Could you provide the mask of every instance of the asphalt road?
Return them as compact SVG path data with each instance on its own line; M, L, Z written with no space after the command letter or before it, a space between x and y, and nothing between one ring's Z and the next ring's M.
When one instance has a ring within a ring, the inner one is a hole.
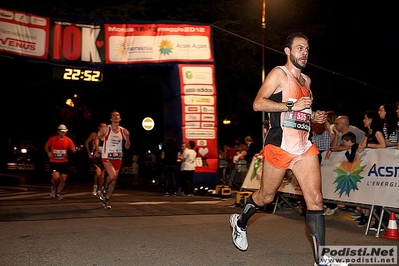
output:
M269 207L265 212L258 212L250 221L248 232L249 249L245 252L237 250L232 243L229 218L232 213L240 213L242 209L235 206L235 199L214 196L174 197L163 197L162 191L157 187L145 186L133 187L120 183L112 198L112 209L106 210L95 196L90 194L91 183L67 183L62 201L49 197L49 184L42 183L28 184L31 182L6 182L5 176L0 176L0 265L8 266L41 265L169 265L220 265L224 266L263 265L313 265L312 246L305 227L304 217L289 209L272 214ZM379 238L370 233L365 234L364 228L358 228L350 218L351 212L342 212L337 215L326 217L327 234L326 232L327 245L343 245L358 246L381 245L385 246L398 245L398 240Z

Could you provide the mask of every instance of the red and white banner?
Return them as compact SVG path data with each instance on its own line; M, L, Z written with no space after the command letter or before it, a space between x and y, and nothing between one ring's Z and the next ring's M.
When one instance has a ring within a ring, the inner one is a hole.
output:
M113 64L150 63L173 62L213 62L210 26L201 25L179 24L104 24L106 45L106 64Z
M52 20L49 18L0 8L0 52L12 53L21 56L54 61L61 61L65 63L98 65L103 64L130 64L182 62L193 63L214 63L211 33L211 26L198 24L158 24L154 23L144 24L104 24L63 19Z
M42 59L48 59L48 46L50 23L49 18L37 16L35 15L19 12L2 9L0 9L0 52L6 52L23 56Z

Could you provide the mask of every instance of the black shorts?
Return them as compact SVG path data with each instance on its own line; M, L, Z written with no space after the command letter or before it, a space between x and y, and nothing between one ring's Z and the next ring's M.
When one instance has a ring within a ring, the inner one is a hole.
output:
M104 170L104 166L102 162L101 157L97 158L98 157L94 157L92 160L93 165L97 166L98 167L102 170Z
M50 168L52 173L55 172L59 172L61 174L68 174L69 172L69 164L68 162L64 162L60 163L50 162Z

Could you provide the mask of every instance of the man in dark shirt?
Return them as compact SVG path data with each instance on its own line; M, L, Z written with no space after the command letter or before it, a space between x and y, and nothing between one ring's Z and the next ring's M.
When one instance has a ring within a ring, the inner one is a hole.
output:
M256 153L259 153L260 149L260 147L258 150L258 148L255 144L252 137L250 136L246 136L244 140L245 140L245 144L247 145L247 153L244 158L247 162L249 166L250 165L253 158Z

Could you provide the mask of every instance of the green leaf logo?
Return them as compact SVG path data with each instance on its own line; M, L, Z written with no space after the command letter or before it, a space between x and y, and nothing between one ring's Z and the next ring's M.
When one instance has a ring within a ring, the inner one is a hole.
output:
M333 171L337 173L334 183L337 183L336 188L334 192L338 192L340 197L345 193L349 197L351 190L356 191L354 190L359 190L357 184L357 183L361 181L364 177L360 176L360 172L361 173L365 167L360 165L362 161L361 159L362 157L359 158L356 156L353 162L345 161L341 161L339 166Z

